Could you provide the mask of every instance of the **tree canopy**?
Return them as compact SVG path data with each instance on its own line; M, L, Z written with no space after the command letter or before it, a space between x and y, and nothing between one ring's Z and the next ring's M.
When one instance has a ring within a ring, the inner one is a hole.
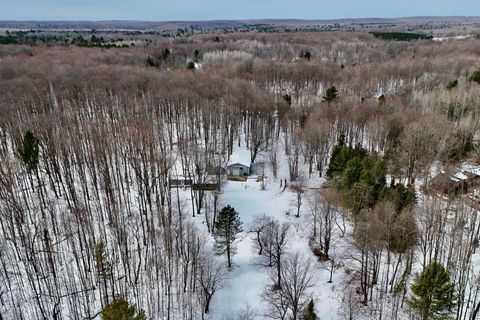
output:
M338 92L335 86L332 86L327 89L324 96L323 95L323 100L328 103L330 104L332 102L338 97Z
M417 311L423 320L434 319L446 319L455 303L455 289L454 285L450 280L449 274L441 264L435 261L431 261L417 278L412 286L412 296L409 302L412 308Z
M337 188L343 193L345 204L349 207L356 213L365 208L372 207L380 200L389 200L393 202L398 213L404 208L415 203L415 192L413 187L406 187L400 183L395 184L392 179L392 183L389 187L386 182L387 166L386 162L381 156L376 153L368 153L365 149L358 147L345 146L343 139L341 137L338 144L333 150L329 166L327 172L327 177L335 180Z
M30 172L36 169L38 165L39 149L39 140L35 137L31 131L27 131L24 136L17 149L17 154L20 159L24 164L29 172Z
M236 246L235 241L238 237L238 234L243 231L242 224L239 217L239 213L235 209L229 205L228 205L222 209L219 214L218 219L215 224L215 231L214 235L215 239L215 250L218 255L226 254L229 268L231 267L231 255L236 254Z
M101 313L101 319L104 320L147 320L144 310L137 310L137 306L129 304L126 300L122 299L117 299L112 302L103 309Z

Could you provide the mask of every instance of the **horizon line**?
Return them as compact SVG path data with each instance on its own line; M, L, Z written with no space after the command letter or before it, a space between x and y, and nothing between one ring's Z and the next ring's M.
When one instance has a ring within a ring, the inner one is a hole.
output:
M33 22L37 23L48 22L79 22L98 23L105 22L150 23L180 23L197 22L242 21L240 22L249 21L323 21L350 20L372 19L389 20L409 19L418 18L480 18L480 15L430 15L414 15L410 16L384 17L364 16L366 17L352 17L330 18L317 18L313 19L293 18L252 18L230 19L221 19L223 18L215 19L193 20L154 20L122 19L108 19L104 20L102 19L98 20L78 19L13 19L15 20L0 19L0 23L18 23Z

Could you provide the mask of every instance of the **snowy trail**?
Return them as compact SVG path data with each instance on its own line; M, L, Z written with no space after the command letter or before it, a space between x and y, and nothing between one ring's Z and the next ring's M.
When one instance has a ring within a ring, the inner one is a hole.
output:
M261 297L263 291L269 285L268 270L255 265L255 259L257 255L253 248L253 235L248 233L249 227L255 217L264 214L275 218L281 222L289 221L292 226L292 233L288 248L289 252L299 252L307 256L313 257L309 244L310 227L311 223L307 205L303 205L299 219L288 213L296 210L294 201L295 195L289 187L280 186L280 179L288 178L288 165L286 159L281 159L279 165L278 180L267 179L265 191L261 189L261 183L252 178L244 182L229 181L225 183L220 201L220 207L227 205L234 207L239 213L244 229L237 246L237 253L232 260L234 266L230 272L228 284L216 293L213 301L209 320L226 320L235 319L239 312L248 308L256 312L258 319L265 319L266 306ZM315 262L316 276L316 282L312 291L317 307L317 314L324 320L337 319L343 287L344 273L339 271L335 274L333 284L328 283L329 273L319 262ZM316 191L323 180L316 178L311 178L306 187L307 192ZM249 150L238 150L239 153L245 153ZM226 265L226 257L221 256L220 260L224 260Z
M249 306L261 313L265 310L260 300L261 293L268 282L267 271L254 265L254 259L257 255L253 251L252 236L247 233L249 226L256 215L266 214L275 217L280 220L285 219L286 215L284 213L289 207L291 193L283 191L279 193L275 185L269 185L266 190L261 190L261 183L251 179L244 182L235 182L229 181L225 186L222 197L222 201L224 205L228 204L234 207L239 213L243 223L244 233L241 240L238 244L238 249L237 253L233 258L234 267L230 274L230 279L227 286L218 292L213 305L211 319L222 319L229 316L233 316L241 310Z

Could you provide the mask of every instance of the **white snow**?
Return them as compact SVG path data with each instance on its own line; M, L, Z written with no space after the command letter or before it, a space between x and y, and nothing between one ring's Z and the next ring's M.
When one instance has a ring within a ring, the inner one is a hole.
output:
M472 163L466 163L462 165L462 169L467 172L469 172L473 174L478 175L480 176L480 166L476 164Z
M294 202L295 195L290 188L282 188L279 181L288 179L287 157L279 158L278 178L274 179L271 175L269 164L264 153L259 153L257 161L264 161L266 165L266 190L261 190L261 182L257 182L256 176L250 176L246 182L228 181L223 185L219 207L229 205L235 208L239 213L244 229L237 246L237 253L232 257L233 267L229 274L229 279L227 285L215 294L208 319L233 319L242 310L250 307L262 320L266 311L266 306L261 297L263 290L271 284L268 278L268 269L259 267L254 263L257 255L253 247L253 234L248 232L251 223L256 216L263 214L274 217L281 222L289 221L292 225L292 234L288 249L290 253L298 252L311 257L315 264L314 269L316 270L315 285L312 291L318 315L322 319L337 319L346 275L342 267L333 274L333 283L329 284L329 271L322 266L313 255L309 246L309 238L311 234L311 221L306 198L308 193L317 192L313 190L307 190L304 196L304 202L299 219L295 217L296 208ZM250 153L248 149L237 146L230 158L229 163L250 163ZM317 173L308 180L308 187L318 188L324 180L319 178ZM332 255L340 257L344 250L340 246L347 246L346 242L339 241L340 245L334 249ZM203 214L195 218L201 228L206 230ZM186 203L190 203L190 193L184 191L183 196ZM220 260L226 263L226 257L220 256ZM213 249L213 236L210 242ZM283 147L279 146L280 155Z
M461 180L466 180L469 178L462 172L457 172L452 178L452 180L456 181Z
M457 35L459 36L443 37L435 37L431 40L440 42L444 41L461 40L462 40L474 37L472 36L474 35Z
M250 166L251 159L250 156L250 151L245 149L241 149L241 150L234 151L230 156L227 165L238 164L236 163L242 164L248 166Z

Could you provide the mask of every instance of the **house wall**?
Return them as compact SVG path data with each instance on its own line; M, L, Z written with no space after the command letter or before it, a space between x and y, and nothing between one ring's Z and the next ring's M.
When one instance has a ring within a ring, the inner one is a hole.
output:
M235 176L239 176L250 175L250 169L248 166L240 165L232 165L227 168L228 174L228 175Z
M474 188L480 186L480 176L477 176L473 178L468 181L468 185L469 189L473 189Z

